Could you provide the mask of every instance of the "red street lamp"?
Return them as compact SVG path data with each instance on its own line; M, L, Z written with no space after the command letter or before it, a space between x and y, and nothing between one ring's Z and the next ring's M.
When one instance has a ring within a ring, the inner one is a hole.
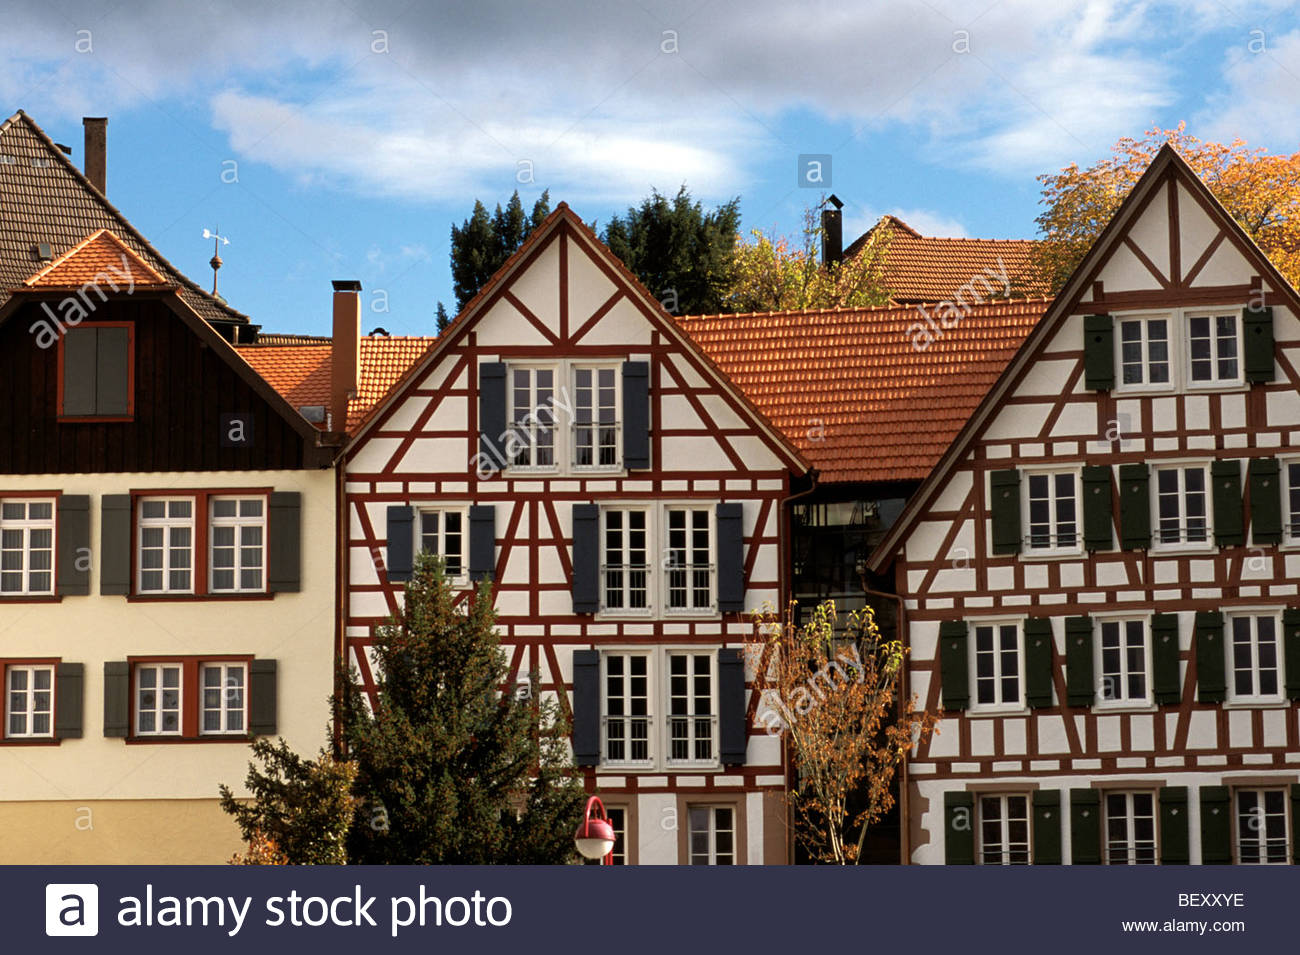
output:
M598 796L593 795L588 799L585 810L584 820L575 833L575 845L580 855L589 860L601 860L602 865L612 865L612 852L616 839L615 833L604 806Z

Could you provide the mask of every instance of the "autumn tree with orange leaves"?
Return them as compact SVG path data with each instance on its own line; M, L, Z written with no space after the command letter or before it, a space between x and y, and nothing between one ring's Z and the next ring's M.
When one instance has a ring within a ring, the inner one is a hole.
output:
M1186 132L1183 122L1173 129L1152 128L1140 139L1121 138L1113 147L1112 155L1083 170L1074 163L1057 173L1037 177L1044 187L1041 203L1048 208L1036 221L1044 238L1035 263L1037 274L1054 290L1059 291L1162 146L1169 142L1288 280L1295 284L1300 280L1300 151L1289 155L1270 155L1262 148L1249 149L1240 138L1226 144L1203 141Z
M756 721L770 734L782 736L793 764L794 778L788 796L792 805L796 838L815 861L844 865L859 863L868 831L894 804L892 782L912 745L933 733L938 715L917 709L917 698L900 699L906 650L900 641L884 639L870 608L839 617L831 600L816 607L808 624L795 625L790 611L783 620L771 613L758 615L749 655L756 663L756 684L761 695Z

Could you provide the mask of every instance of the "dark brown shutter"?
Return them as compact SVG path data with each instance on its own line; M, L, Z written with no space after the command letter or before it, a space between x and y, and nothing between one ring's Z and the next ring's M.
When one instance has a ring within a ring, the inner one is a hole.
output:
M1255 458L1250 461L1248 469L1249 477L1251 536L1252 543L1256 545L1270 545L1282 543L1282 497L1279 462L1274 458Z
M1166 786L1159 790L1160 821L1159 838L1161 864L1188 864L1190 860L1189 846L1188 799L1188 788L1184 786Z
M1085 548L1090 551L1109 551L1114 545L1112 495L1112 477L1111 468L1107 466L1085 466L1082 471L1083 511Z
M1248 383L1265 383L1275 380L1274 332L1273 327L1273 311L1271 306L1252 306L1245 309L1243 315L1244 355L1244 377Z
M1199 791L1201 816L1201 864L1230 864L1232 860L1232 843L1231 794L1228 786L1202 786Z
M939 656L943 709L955 711L967 710L970 703L968 651L968 625L964 620L941 621L939 628Z
M1024 627L1026 675L1026 701L1031 708L1051 707L1053 703L1053 639L1052 624L1049 618L1030 617L1025 620Z
M1179 617L1175 614L1155 614L1151 622L1151 636L1153 647L1153 682L1154 700L1159 705L1178 704L1182 698L1182 682L1180 660Z
M268 590L273 593L284 592L299 592L301 588L301 494L297 492L272 492L269 497L268 508Z
M948 791L944 793L945 839L945 865L973 865L975 861L975 822L974 797L973 793Z
M1043 789L1032 792L1033 826L1033 864L1052 865L1062 864L1062 829L1061 796L1060 790Z
M57 511L57 572L56 593L65 596L89 595L90 589L90 497L86 495L74 495L64 494L59 497Z
M1289 608L1284 610L1282 615L1285 682L1285 689L1288 700L1300 700L1300 609Z
M1212 493L1215 541L1218 546L1239 546L1244 544L1243 507L1241 488L1241 469L1239 460L1215 460L1211 466Z
M1151 531L1149 488L1149 472L1147 464L1125 464L1119 466L1120 511L1120 524L1123 549L1144 549L1150 547Z
M1087 788L1075 788L1070 790L1071 818L1071 860L1073 864L1098 864L1102 861L1101 846L1101 819L1100 796L1098 790Z
M1224 618L1222 612L1197 612L1195 619L1195 633L1198 703L1222 703L1226 697L1226 665L1224 643Z
M1094 630L1092 618L1086 616L1067 617L1065 626L1066 648L1066 677L1068 702L1070 706L1092 706L1095 701L1094 642Z
M469 552L469 571L471 580L477 581L486 578L491 579L494 575L496 558L495 505L476 505L469 508L469 529L470 533Z

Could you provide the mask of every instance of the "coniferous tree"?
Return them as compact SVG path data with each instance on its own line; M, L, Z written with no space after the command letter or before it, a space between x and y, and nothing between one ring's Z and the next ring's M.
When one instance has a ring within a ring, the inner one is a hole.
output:
M450 320L445 307L441 300L437 302L435 319L436 323L436 333L440 335L450 324Z
M462 308L521 245L550 212L549 191L544 191L534 204L531 214L526 216L517 189L503 209L499 203L491 215L481 201L476 200L471 215L459 227L453 224L451 228L451 265L458 310Z

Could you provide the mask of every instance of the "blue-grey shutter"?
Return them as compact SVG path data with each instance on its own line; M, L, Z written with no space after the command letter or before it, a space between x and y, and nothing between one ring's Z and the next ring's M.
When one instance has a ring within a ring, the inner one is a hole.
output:
M744 670L744 651L739 648L722 648L718 652L720 758L723 765L741 765L745 763L747 743L747 706Z
M387 509L387 550L386 565L389 582L403 582L411 580L414 558L414 508L404 505L390 505Z
M575 766L598 766L600 761L601 716L600 707L600 651L587 649L573 651L573 745Z
M626 361L622 368L623 398L623 459L625 468L629 470L648 469L650 465L650 412L649 389L649 363L642 361Z
M99 415L120 417L128 414L130 410L130 328L118 326L99 327L96 356L95 395L95 414Z
M249 665L249 731L251 735L262 736L276 735L278 731L277 716L278 707L277 694L277 661L273 659L255 659Z
M572 509L573 539L572 569L573 575L571 586L574 613L596 613L599 609L600 548L599 543L599 507L594 504L575 504Z
M720 613L744 612L745 586L743 520L743 505L738 502L723 502L716 506L718 602Z
M268 591L273 593L284 592L299 592L301 588L301 494L297 492L272 492L268 499Z
M488 460L480 470L503 469L507 463L504 450L507 412L507 367L505 363L492 362L479 365L479 413L480 453Z
M101 527L100 594L105 595L128 595L130 591L132 560L131 547L132 502L130 495L106 495L101 498Z
M471 579L476 581L486 578L492 579L495 568L495 507L491 505L477 505L469 507L469 570Z
M103 708L103 733L105 737L122 738L129 734L130 664L124 661L108 661L104 663Z
M57 664L55 672L55 693L54 734L57 739L83 738L84 664L64 662Z
M90 535L89 495L63 495L59 496L57 510L57 572L56 593L63 596L88 595L90 591L89 555Z
M69 417L91 416L96 414L96 376L98 329L93 327L67 329L62 339L63 357L63 379L62 414Z

